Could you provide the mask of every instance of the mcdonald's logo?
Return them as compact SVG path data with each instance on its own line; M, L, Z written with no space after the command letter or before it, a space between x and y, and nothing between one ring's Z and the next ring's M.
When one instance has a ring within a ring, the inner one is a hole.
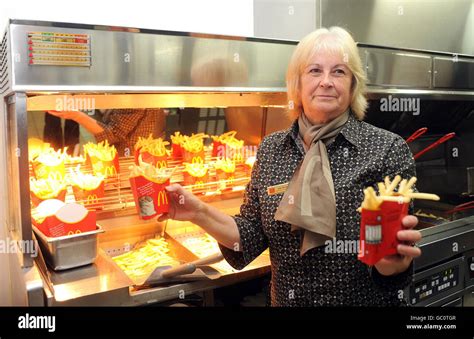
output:
M48 175L48 178L56 181L62 181L63 177L62 173L58 171L50 171Z
M167 161L165 160L161 160L163 161L158 161L155 166L157 168L167 168Z
M74 231L76 232L72 231L69 231L67 235L81 234L82 232L79 230Z
M62 169L57 166L53 167L41 164L35 168L35 173L37 178L40 178L49 179L62 181L63 177Z
M112 166L107 166L105 169L104 174L106 178L110 177L115 176L117 175L117 171L114 165L110 165Z
M99 199L97 195L95 194L90 194L92 195L88 195L86 200L86 204L95 204L99 203Z
M158 194L157 205L160 206L163 204L163 205L167 205L168 203L168 199L167 195L165 191L160 191Z
M204 162L201 156L195 156L194 158L193 156L191 163L198 163L203 164Z

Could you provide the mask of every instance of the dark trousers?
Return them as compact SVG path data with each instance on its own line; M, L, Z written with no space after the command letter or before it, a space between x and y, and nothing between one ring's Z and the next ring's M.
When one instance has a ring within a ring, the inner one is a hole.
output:
M67 152L68 154L72 154L74 150L75 145L79 143L79 124L74 121L69 119L65 121L64 130L64 134L61 125L61 119L50 114L46 113L45 116L45 123L43 136L44 142L50 143L51 147L55 149L61 149L64 147L68 147Z

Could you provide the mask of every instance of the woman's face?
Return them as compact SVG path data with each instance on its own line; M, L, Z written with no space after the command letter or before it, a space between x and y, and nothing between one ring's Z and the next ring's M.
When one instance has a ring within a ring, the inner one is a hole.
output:
M326 52L321 52L314 56L304 70L300 78L301 84L302 105L305 113L309 120L314 124L325 123L332 120L347 110L350 104L351 98L351 90L352 74L347 65L342 55Z

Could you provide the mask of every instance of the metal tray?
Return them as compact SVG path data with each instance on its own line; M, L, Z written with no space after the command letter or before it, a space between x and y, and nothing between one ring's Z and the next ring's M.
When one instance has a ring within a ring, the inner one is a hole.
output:
M97 224L97 229L93 231L77 234L59 237L47 237L33 225L32 227L37 237L41 250L46 261L53 270L64 270L81 266L93 263L97 257L97 252L98 234L104 232L101 226Z

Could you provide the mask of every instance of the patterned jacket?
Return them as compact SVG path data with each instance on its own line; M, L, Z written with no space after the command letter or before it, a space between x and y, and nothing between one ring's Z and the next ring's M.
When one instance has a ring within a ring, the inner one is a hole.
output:
M284 193L268 195L267 187L288 182L305 155L296 120L288 130L276 132L265 137L258 150L257 157L239 214L234 217L240 233L241 246L239 252L221 246L224 257L235 269L241 269L251 262L268 247L270 251L272 277L271 282L271 306L321 306L325 305L370 306L407 305L402 291L409 283L413 273L412 266L403 273L389 277L383 276L357 259L357 252L351 244L358 243L360 228L360 214L356 211L363 199L363 189L383 180L386 175L392 178L398 173L404 178L415 176L415 164L408 146L400 136L358 120L352 114L328 150L336 197L336 221L337 227L335 244L350 244L341 251L341 246L322 246L308 251L304 256L300 256L300 233L290 233L291 224L274 220L274 214Z

